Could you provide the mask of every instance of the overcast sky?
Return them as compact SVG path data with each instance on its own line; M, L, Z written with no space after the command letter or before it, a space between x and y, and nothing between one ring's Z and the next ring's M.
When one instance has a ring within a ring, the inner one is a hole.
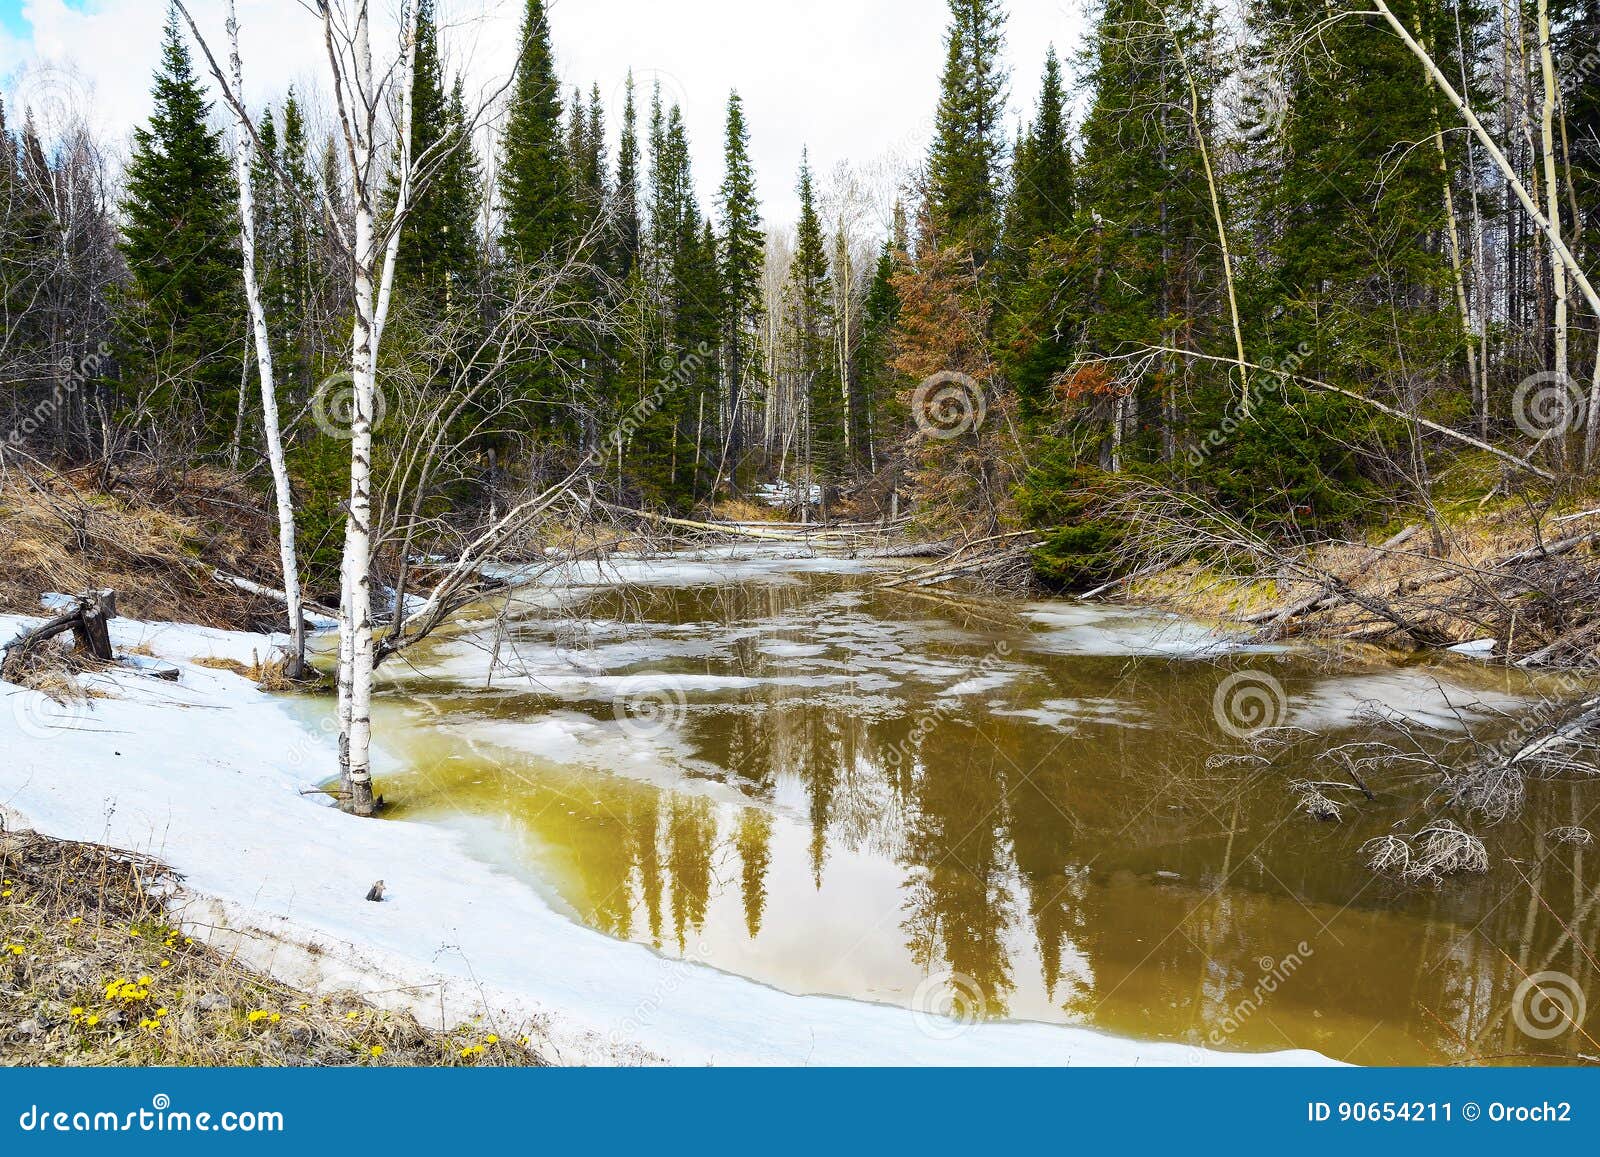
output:
M795 215L794 183L802 146L809 146L814 169L826 175L840 159L866 165L893 156L920 157L926 145L942 62L947 0L554 0L550 7L555 53L568 90L598 82L615 132L625 74L631 66L643 94L658 79L667 100L682 103L705 205L721 176L722 119L728 90L737 87L744 99L768 223L788 223ZM8 97L90 100L100 128L119 145L150 110L150 78L157 60L166 0L0 0L0 74ZM297 0L239 0L247 86L252 104L279 100L291 83L303 90L320 88L323 72L318 25ZM1053 42L1071 70L1084 27L1080 0L1010 0L1007 36L1012 76L1012 120L1031 111L1046 47ZM448 50L475 88L495 86L512 66L523 0L439 0ZM192 0L202 27L221 41L223 0ZM376 11L393 12L398 0L375 0Z

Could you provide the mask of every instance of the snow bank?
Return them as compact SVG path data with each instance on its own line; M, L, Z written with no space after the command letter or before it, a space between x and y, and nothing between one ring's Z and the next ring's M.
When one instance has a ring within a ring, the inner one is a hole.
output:
M161 682L128 670L98 678L109 697L85 707L45 710L38 696L0 684L0 798L36 828L59 837L101 840L158 855L182 872L195 899L187 914L198 932L226 939L293 982L359 987L381 1000L402 1000L393 990L431 984L414 998L434 1014L542 1017L552 1057L570 1063L662 1060L680 1064L1325 1064L1316 1053L1226 1054L1173 1044L1134 1042L1083 1029L1033 1024L998 1024L929 1033L911 1011L845 1000L789 995L697 964L674 961L584 928L552 909L531 886L470 857L462 833L418 824L353 820L303 792L328 776L336 764L333 737L303 702L271 699L234 674L197 667L190 660L210 656L247 660L274 644L264 636L117 621L112 632L119 648L140 645L182 668L180 684ZM389 902L366 903L365 891L379 877L387 882ZM0 620L0 632L20 626L20 620ZM203 928L226 920L233 933Z
M1280 645L1253 645L1189 619L1097 604L1053 602L1028 605L1021 613L1037 626L1029 645L1032 649L1053 654L1093 656L1126 656L1200 659L1229 654L1260 653L1282 653L1288 649Z

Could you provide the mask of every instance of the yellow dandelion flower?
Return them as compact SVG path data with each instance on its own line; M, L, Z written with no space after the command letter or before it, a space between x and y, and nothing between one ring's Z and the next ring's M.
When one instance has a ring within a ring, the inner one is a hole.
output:
M13 891L10 889L6 889L0 892L0 898L9 898L13 895Z
M166 1017L169 1013L169 1009L164 1006L156 1010L155 1015L157 1018Z
M82 917L74 916L68 920L68 925L74 926L82 923Z
M136 928L129 927L129 936L132 938L139 938L141 935L140 931Z
M383 1055L385 1049L380 1045L372 1045L369 1050L369 1054L373 1057L379 1057Z
M25 953L25 948L20 945L11 945L9 951L16 956L23 956Z
M346 1014L346 1021L353 1021L357 1019L359 1014L355 1011L351 1011Z
M173 965L170 959L164 959L160 961L159 967L164 968L169 968Z
M98 1025L100 1018L98 1014L89 1014L85 1019L85 1023L90 1026Z
M485 1044L492 1045L499 1043L500 1039L497 1034L489 1034L485 1039Z
M255 1023L265 1019L270 1015L266 1010L252 1010L247 1015L248 1022Z

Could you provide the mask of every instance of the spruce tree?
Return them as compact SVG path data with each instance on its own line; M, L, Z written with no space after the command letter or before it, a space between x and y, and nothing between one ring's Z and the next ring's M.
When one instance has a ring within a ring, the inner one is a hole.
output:
M807 451L813 479L823 487L825 495L842 477L846 466L845 412L831 351L832 316L829 265L825 237L816 204L814 183L807 155L803 154L797 187L800 203L795 252L790 274L795 368L805 382Z
M1075 196L1073 162L1067 124L1066 101L1059 61L1052 46L1047 53L1037 115L1028 133L1020 138L1013 160L1011 192L1006 214L1004 237L1006 255L1013 268L1025 267L1027 251L1042 238L1064 233L1071 221Z
M625 101L619 146L615 212L618 253L615 273L625 279L640 262L642 248L642 228L639 205L640 158L634 78L630 69L627 76Z
M480 257L477 224L482 195L478 162L470 137L460 79L451 84L445 75L436 22L434 0L420 0L416 17L417 35L411 149L413 158L433 158L425 163L431 178L418 189L408 212L396 273L397 282L410 294L439 310L460 302L465 289L476 278ZM397 190L391 182L389 204L396 202Z
M935 223L942 243L968 248L980 263L987 258L998 236L1000 216L999 202L1005 147L1003 124L1008 76L1003 62L1005 14L1000 0L949 0L950 22L945 38L946 57L929 168Z
M243 296L235 181L220 135L208 128L211 106L196 72L175 11L169 11L160 63L153 90L154 107L149 125L136 128L121 208L124 220L123 247L132 281L132 306L125 318L123 364L170 405L184 382L191 383L209 439L218 443L231 428L238 400L240 359L243 354Z
M507 114L499 179L503 206L502 245L508 257L530 263L560 258L573 238L575 215L571 180L563 135L562 105L551 44L547 12L543 0L528 0L521 35L520 52Z
M745 379L755 365L754 350L761 317L765 243L755 185L755 176L748 149L749 136L739 95L736 91L729 95L725 134L725 172L719 195L722 223L721 285L723 306L722 339L728 382L728 406L731 424L727 444L729 458L737 465L741 450L739 416L745 389Z

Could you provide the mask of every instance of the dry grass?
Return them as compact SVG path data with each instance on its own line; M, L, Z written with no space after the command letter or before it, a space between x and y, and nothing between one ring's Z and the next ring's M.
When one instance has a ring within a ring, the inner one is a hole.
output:
M424 1028L410 1014L381 1010L353 994L313 997L253 972L172 926L166 902L179 888L175 876L156 860L95 845L54 840L32 833L0 835L0 1065L180 1066L532 1066L544 1063L525 1036L499 1035L476 1023L445 1032Z
M790 516L789 512L773 506L744 499L725 499L715 504L710 511L711 517L717 520L735 522L786 522Z
M97 696L95 692L85 687L78 677L83 674L102 669L106 666L92 656L75 648L70 638L57 638L35 646L15 648L6 654L3 673L7 682L39 692L62 704Z
M297 689L301 686L286 676L287 656L271 656L265 663L253 652L251 664L246 664L232 658L211 656L195 657L188 660L192 665L208 669L226 671L239 675L257 684L261 690L271 693L287 693Z
M118 591L120 613L133 618L182 621L227 629L247 629L275 621L282 608L210 580L212 567L274 586L276 529L259 497L225 474L205 470L176 475L121 475L113 479L110 494L99 489L104 479L40 471L23 474L14 470L0 477L0 611L38 615L41 594L107 588Z
M1441 509L1437 528L1420 515L1408 521L1419 529L1405 544L1380 552L1376 548L1402 527L1400 522L1372 533L1365 542L1335 541L1283 553L1295 560L1277 569L1208 564L1192 557L1129 583L1125 597L1137 603L1167 607L1204 618L1240 619L1284 608L1328 589L1314 575L1338 575L1358 594L1395 609L1422 632L1427 642L1461 643L1488 638L1497 641L1497 653L1515 658L1534 652L1582 623L1585 603L1584 586L1597 571L1595 547L1587 545L1558 558L1525 560L1513 573L1498 568L1498 561L1600 526L1600 517L1556 523L1559 514L1587 510L1600 502L1594 495L1576 495L1548 511L1502 497L1491 504L1465 500ZM1276 627L1275 638L1307 633L1324 637L1381 640L1389 645L1409 645L1406 635L1348 598L1339 600Z

